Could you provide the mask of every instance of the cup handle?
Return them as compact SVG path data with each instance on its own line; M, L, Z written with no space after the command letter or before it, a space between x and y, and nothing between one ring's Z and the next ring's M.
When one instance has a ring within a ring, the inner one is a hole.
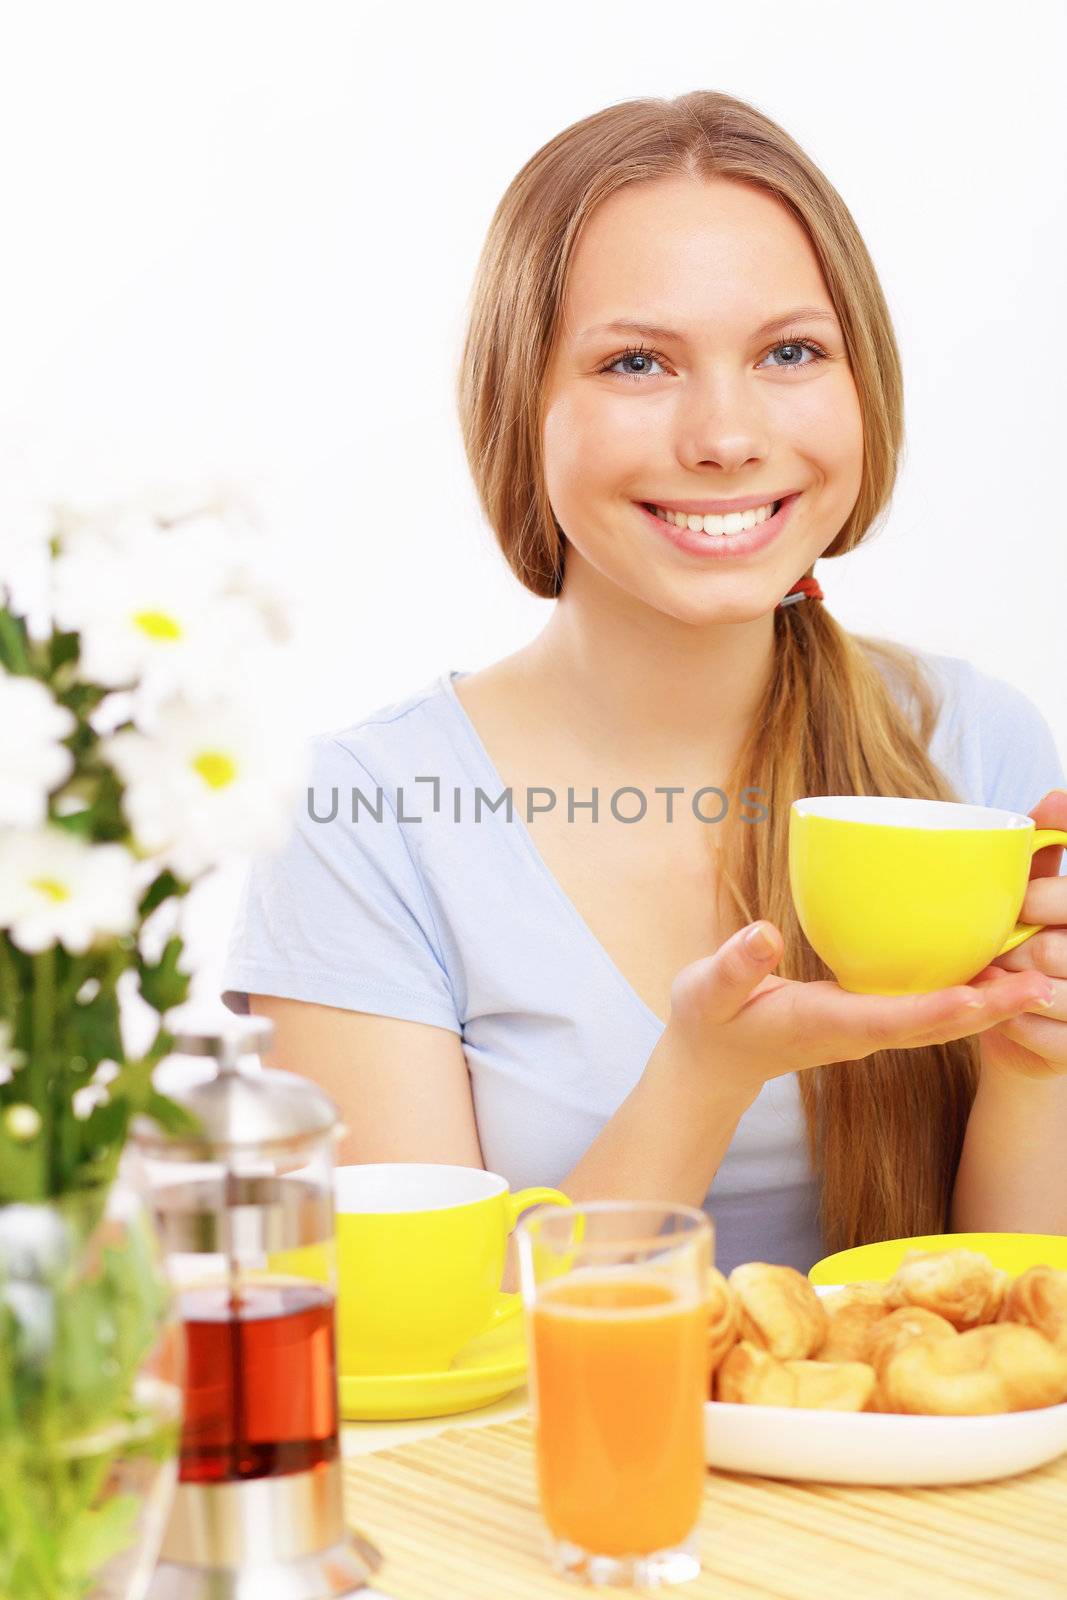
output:
M997 952L994 960L1014 949L1035 933L1039 932L1044 925L1040 924L1029 925L1019 922ZM1051 844L1057 844L1067 847L1067 831L1052 829L1034 830L1031 840L1031 858L1036 851Z
M566 1206L574 1205L572 1199L562 1192L551 1188L533 1187L507 1194L508 1216L508 1235L513 1230L522 1211L536 1204L554 1204ZM487 1330L496 1328L516 1315L522 1308L523 1302L521 1293L511 1293L501 1290L492 1315L487 1325Z

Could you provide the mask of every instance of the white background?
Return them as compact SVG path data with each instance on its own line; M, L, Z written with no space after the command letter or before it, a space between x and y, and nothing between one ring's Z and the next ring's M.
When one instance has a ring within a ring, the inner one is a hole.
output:
M832 611L848 627L963 656L1019 686L1039 704L1067 752L1067 560L1063 512L1065 167L1067 9L1057 0L1013 4L679 0L509 3L180 3L9 4L0 12L0 468L53 489L135 489L144 478L223 474L256 493L282 535L298 626L291 662L302 721L309 732L340 726L454 668L475 669L515 649L544 625L552 603L529 596L510 575L477 508L460 442L452 389L474 266L490 216L508 182L538 147L570 123L618 99L716 88L754 102L798 139L843 195L871 250L893 314L906 372L908 448L889 524L864 550L816 567ZM239 863L198 894L188 933L199 993L210 1005L241 871Z

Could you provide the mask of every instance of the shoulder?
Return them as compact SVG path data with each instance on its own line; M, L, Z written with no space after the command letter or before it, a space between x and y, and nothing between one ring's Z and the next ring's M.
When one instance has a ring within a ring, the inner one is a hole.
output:
M963 657L927 651L913 651L937 689L940 703L937 727L931 741L931 752L961 788L961 799L1027 813L1050 789L1064 784L1063 766L1053 732L1041 708L1032 697L1011 681L983 669Z
M415 768L432 772L434 759L445 760L454 747L455 721L447 671L405 696L384 704L339 727L330 728L310 737L305 745L311 781L348 781L358 783L361 778L390 783L410 777Z

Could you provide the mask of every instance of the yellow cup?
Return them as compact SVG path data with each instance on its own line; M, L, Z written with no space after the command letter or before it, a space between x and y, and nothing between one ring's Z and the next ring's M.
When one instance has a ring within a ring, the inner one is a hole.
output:
M988 964L1039 931L1039 925L1018 924L1034 851L1051 844L1067 845L1067 831L1036 828L1032 818L1006 810L910 797L832 795L797 799L791 804L788 847L790 886L799 921L811 945L832 970L840 986L851 992L890 995L926 992L967 982Z
M519 1314L522 1295L501 1292L507 1240L523 1209L540 1203L571 1205L569 1197L551 1188L529 1188L510 1194L506 1178L482 1169L429 1163L387 1163L339 1167L335 1175L338 1288L338 1364L341 1375L396 1374L443 1370L473 1337Z

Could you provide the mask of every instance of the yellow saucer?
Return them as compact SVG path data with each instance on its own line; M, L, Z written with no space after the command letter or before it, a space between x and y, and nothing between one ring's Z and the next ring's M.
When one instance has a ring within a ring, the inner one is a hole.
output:
M955 1233L890 1240L853 1248L823 1258L810 1269L808 1277L815 1285L846 1284L862 1281L885 1282L895 1274L907 1251L965 1249L984 1253L995 1266L1017 1276L1036 1264L1067 1271L1067 1236L1022 1233L994 1232L990 1233Z
M521 1315L473 1339L458 1353L447 1370L391 1375L339 1375L340 1416L348 1420L398 1420L450 1415L487 1406L524 1384L526 1376L527 1360L524 1324Z

